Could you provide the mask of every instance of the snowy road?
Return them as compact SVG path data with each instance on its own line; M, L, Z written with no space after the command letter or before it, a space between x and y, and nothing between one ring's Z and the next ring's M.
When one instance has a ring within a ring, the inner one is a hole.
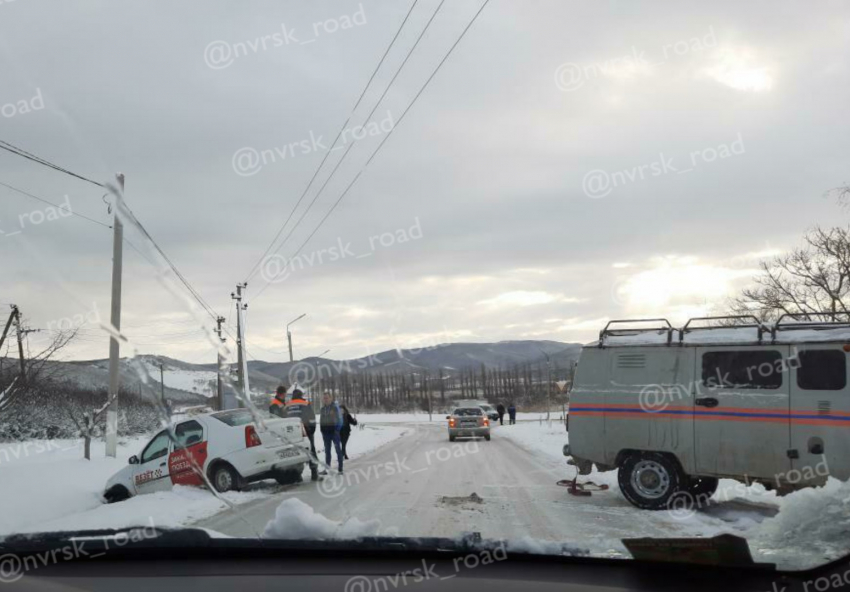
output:
M516 540L527 536L537 540L574 543L597 554L620 553L625 551L618 540L623 537L648 536L673 536L694 533L665 513L641 512L630 506L616 490L596 494L591 498L572 497L554 482L568 475L562 459L558 464L534 454L507 437L508 426L494 428L491 441L460 441L449 443L444 425L419 424L407 435L369 455L347 464L344 479L292 486L271 497L246 504L201 521L197 525L232 536L251 537L261 533L283 499L295 496L332 521L356 518L362 521L379 519L382 534L405 536L456 536L466 532L480 532L483 537ZM356 432L352 437L352 445L356 445Z

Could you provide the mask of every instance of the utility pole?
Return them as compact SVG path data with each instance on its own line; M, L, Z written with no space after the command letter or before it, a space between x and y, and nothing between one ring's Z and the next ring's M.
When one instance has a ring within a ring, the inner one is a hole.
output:
M164 367L162 362L160 362L159 367L160 367L161 381L161 402L164 406L165 403L164 382Z
M223 385L221 373L222 373L223 359L221 352L220 345L217 349L217 388L216 392L217 400L217 410L224 410L225 406L224 407ZM215 331L221 344L226 340L222 337L222 325L225 321L224 317L219 316L216 320L217 324L217 327Z
M242 290L247 288L247 283L243 283L236 286L236 293L231 294L232 298L236 300L237 322L237 340L238 362L238 385L244 398L239 402L239 407L245 407L250 394L247 361L247 357L245 354L245 339L244 332L243 311L247 308L247 304L242 304Z
M1 336L0 337L0 347L1 349L9 330L12 324L16 317L18 308L16 304L11 304L12 311L7 321Z
M120 219L119 213L124 192L124 174L119 172L116 176L118 190L114 206L112 286L111 299L111 316L110 321L113 333L120 331L122 279L123 245L123 224ZM109 374L108 395L111 401L106 414L106 456L117 457L118 405L118 394L120 386L119 365L120 346L117 337L114 333L110 337L109 360Z
M292 340L292 336L289 327L300 319L305 317L307 313L304 313L286 325L286 329L288 345L290 362L294 362Z
M25 360L23 346L23 331L21 326L20 311L16 305L12 305L17 339L19 354L20 372L22 384L26 384Z

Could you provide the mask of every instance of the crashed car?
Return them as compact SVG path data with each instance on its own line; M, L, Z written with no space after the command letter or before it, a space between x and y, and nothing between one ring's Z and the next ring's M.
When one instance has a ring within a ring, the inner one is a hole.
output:
M310 457L309 441L299 419L277 418L264 412L258 412L259 422L248 409L236 409L192 417L156 434L146 445L139 455L132 456L127 465L108 480L102 497L108 502L120 501L136 495L168 490L175 484L202 486L208 482L219 492L241 489L247 483L272 478L283 484L300 482L303 469Z

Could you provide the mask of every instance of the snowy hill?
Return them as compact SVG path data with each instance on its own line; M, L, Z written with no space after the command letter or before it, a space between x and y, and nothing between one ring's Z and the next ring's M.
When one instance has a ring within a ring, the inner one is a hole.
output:
M252 361L248 364L251 390L257 394L272 392L280 382L288 382L290 369L296 364L322 364L323 374L329 371L334 375L342 373L407 373L419 370L453 370L484 366L491 369L525 363L544 363L544 352L550 356L553 365L563 367L577 359L581 349L581 345L547 341L505 341L496 343L453 343L419 349L389 350L366 357L348 360L334 360L319 358L309 358L292 363ZM162 365L166 398L176 402L202 404L214 395L216 387L216 364L193 364L163 356L142 355L132 361L122 357L120 366L121 384L128 388L141 388L145 372L151 388L160 393L160 365ZM87 388L106 389L108 382L108 359L82 361L48 362L49 371L58 379L65 379ZM235 378L235 364L232 371Z

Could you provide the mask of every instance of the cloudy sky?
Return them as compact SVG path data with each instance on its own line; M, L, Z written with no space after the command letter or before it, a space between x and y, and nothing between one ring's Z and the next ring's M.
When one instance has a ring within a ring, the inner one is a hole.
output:
M845 224L848 214L823 194L850 179L847 106L850 102L850 8L844 2L655 3L491 0L410 110L404 111L480 7L484 0L419 0L353 116L352 109L412 4L412 0L222 2L0 0L0 139L99 182L113 182L115 171L126 173L126 202L172 262L234 334L233 289L246 278L248 350L255 359L283 360L286 323L307 312L294 328L296 356L354 357L394 347L420 347L445 342L520 339L590 340L607 318L650 315L678 321L710 311L749 280L760 258L793 247L814 224ZM97 323L109 318L112 231L87 219L111 225L103 189L0 151L0 182L57 204L61 210L0 185L0 304L18 303L31 328L30 347L36 351L57 327L86 322L68 358L106 358L108 341ZM123 325L139 352L169 355L194 362L213 362L209 315L193 302L137 228L127 227L125 251ZM296 204L325 156L326 162L297 209ZM292 212L289 223L265 259L264 252ZM401 64L431 18L431 24L400 71ZM355 177L339 206L325 217Z

